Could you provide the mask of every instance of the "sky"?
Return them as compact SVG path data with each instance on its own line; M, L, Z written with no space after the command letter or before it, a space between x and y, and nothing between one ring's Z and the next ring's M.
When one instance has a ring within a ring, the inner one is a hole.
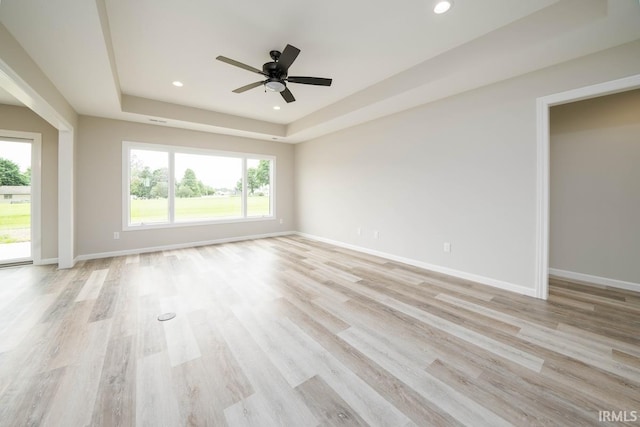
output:
M31 165L31 143L26 143L7 141L0 139L0 157L3 158L8 159L19 165L20 171L24 173Z
M202 181L206 185L212 186L214 188L234 188L242 175L242 160L238 158L218 157L176 153L175 160L176 180L182 179L187 168L191 168L195 172L197 179Z

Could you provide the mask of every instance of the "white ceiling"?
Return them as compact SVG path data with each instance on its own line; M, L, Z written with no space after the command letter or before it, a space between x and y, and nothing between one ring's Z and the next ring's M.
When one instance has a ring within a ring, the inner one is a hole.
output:
M433 0L404 0L400 2L365 0L306 2L291 0L256 1L194 0L183 2L164 0L1 0L0 21L31 56L78 113L145 122L152 118L163 118L172 126L294 142L310 138L407 108L640 38L640 6L636 0L456 0L449 14L433 15ZM288 42L302 50L289 74L334 78L331 88L290 84L297 101L287 105L278 94L258 88L242 94L231 93L234 88L259 80L260 76L215 60L221 54L261 69L271 49L281 50ZM181 89L171 85L173 79L185 82Z

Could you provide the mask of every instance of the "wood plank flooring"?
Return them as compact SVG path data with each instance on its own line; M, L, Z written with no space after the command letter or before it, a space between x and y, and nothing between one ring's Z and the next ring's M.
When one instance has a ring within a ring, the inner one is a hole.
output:
M640 294L552 279L549 301L541 301L298 237L291 236L83 262L71 270L29 266L0 269L0 426L393 426L622 425L600 415L598 411L626 411L627 425L640 425ZM157 315L176 311L176 319L159 323Z

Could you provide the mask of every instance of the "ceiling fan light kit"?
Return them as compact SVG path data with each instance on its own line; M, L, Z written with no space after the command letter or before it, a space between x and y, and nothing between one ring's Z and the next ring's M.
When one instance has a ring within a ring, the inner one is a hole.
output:
M286 87L284 83L280 81L276 80L268 80L265 84L266 89L267 89L274 92L279 92L277 93L284 91Z
M296 101L290 90L286 86L287 82L291 83L322 86L331 86L333 79L313 77L288 76L288 69L293 63L301 51L292 45L287 45L282 52L274 50L270 51L270 56L273 60L264 64L261 70L232 59L220 55L216 59L226 63L267 77L266 80L255 82L233 90L234 93L241 93L259 86L264 85L267 90L280 93L284 100L288 103Z

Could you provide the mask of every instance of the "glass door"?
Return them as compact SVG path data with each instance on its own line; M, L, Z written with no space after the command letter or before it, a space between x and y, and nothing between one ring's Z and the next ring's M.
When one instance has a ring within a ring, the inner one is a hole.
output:
M32 261L32 228L31 207L32 203L31 178L32 166L31 162L32 156L32 141L4 138L0 134L0 264L7 264Z

